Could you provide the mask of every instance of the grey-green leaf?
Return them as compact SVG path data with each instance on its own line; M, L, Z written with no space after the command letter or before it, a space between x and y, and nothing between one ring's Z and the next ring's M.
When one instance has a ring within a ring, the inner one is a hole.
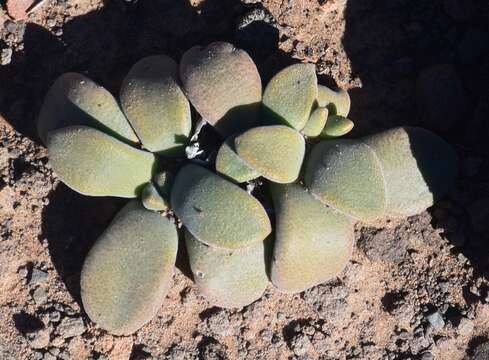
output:
M351 101L348 92L342 89L338 89L337 91L334 91L325 86L318 85L318 96L317 100L320 107L326 107L330 110L330 115L339 115L345 117L347 117L350 111Z
M385 184L380 162L372 149L361 141L345 140L327 140L319 143L313 148L307 163L305 173L305 183L313 195L326 204L353 217L366 222L376 220L384 215L385 207Z
M192 125L191 120L190 105L178 83L178 64L167 56L158 55L144 58L133 66L123 81L121 92L121 104L126 115L141 140L144 147L153 152L166 156L174 156L182 153L187 143Z
M327 119L325 126L321 132L320 135L321 138L331 138L340 137L350 132L354 128L354 123L349 119L345 117L337 115L330 115Z
M104 329L115 335L127 335L132 334L153 318L162 304L171 282L177 251L178 236L175 225L158 213L145 210L138 200L133 200L119 212L109 226L96 242L85 260L81 274L81 295L84 308L91 320Z
M235 249L247 247L264 240L271 233L271 224L265 210L259 201L238 186L224 179L210 171L197 165L189 164L182 168L176 176L171 195L171 204L176 214L189 231L199 240L209 245L220 248Z
M169 201L162 196L158 191L154 185L150 182L143 188L141 196L141 200L144 207L149 210L156 211L166 211L169 207Z
M48 135L47 141L50 163L54 170L64 183L76 191L85 195L98 196L115 196L129 198L137 196L141 186L151 179L156 160L153 154L136 149L118 140L95 129L83 126L71 126L52 131Z
M296 64L283 69L272 78L266 87L263 96L263 105L267 120L290 126L298 130L302 130L309 118L314 103L318 95L317 79L315 71L315 66L312 64Z
M135 143L139 141L115 99L108 91L83 75L75 73L65 73L58 78L47 93L39 115L37 125L39 137L46 144L48 132L68 126L79 125L94 127L126 142Z
M254 169L264 177L272 181L280 183L289 183L295 181L298 177L304 157L305 151L305 141L302 135L297 131L289 127L281 125L275 125L271 126L262 126L251 129L242 134L235 139L235 146L238 154L248 165Z
M255 64L248 54L243 50L237 49L231 44L224 42L214 42L204 48L197 46L190 49L183 55L180 66L180 74L185 91L189 99L200 114L224 136L229 136L235 133L251 128L257 124L260 104L262 97L262 90L261 79Z
M266 271L266 264L268 260L267 251L267 241L262 241L243 249L232 250L215 248L204 244L196 239L187 231L185 237L187 250L194 279L200 291L212 305L228 308L238 308L248 305L261 297L268 284L268 279Z
M326 124L328 116L328 109L319 107L312 112L310 117L302 131L302 133L308 137L316 137L320 135L324 128Z
M234 136L227 139L221 146L217 154L216 161L216 171L222 175L238 183L241 183L255 179L261 175L258 172L245 163L236 152L234 144L235 136Z
M289 184L285 185L271 184L274 205L276 222L275 229L275 240L271 270L271 281L280 291L292 293L300 292L326 281L337 275L347 263L351 256L354 236L352 223L350 219L315 199L305 188L297 184Z
M421 212L432 205L434 201L446 195L453 188L457 170L457 155L450 145L430 131L421 128L407 127L400 127L385 131L369 137L364 140L374 150L382 165L386 183L386 214L393 217L407 217Z

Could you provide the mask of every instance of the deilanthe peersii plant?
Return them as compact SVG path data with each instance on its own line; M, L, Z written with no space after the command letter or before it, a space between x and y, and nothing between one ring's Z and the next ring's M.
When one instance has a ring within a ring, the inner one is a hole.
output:
M195 46L184 54L180 65L165 55L147 57L135 64L122 82L119 102L106 90L81 74L67 73L56 80L47 95L38 120L39 136L48 148L51 166L62 181L75 191L88 196L112 196L132 199L115 217L87 255L81 274L81 297L88 316L102 328L116 335L131 334L149 321L161 307L172 280L179 241L184 241L196 286L211 304L223 307L243 307L260 298L270 281L281 292L295 293L327 281L338 274L350 259L354 238L353 227L355 220L369 222L385 217L406 217L423 211L451 189L457 170L456 154L446 142L429 131L420 128L400 127L359 139L339 139L353 128L353 122L347 118L351 101L346 90L334 91L317 83L315 65L298 64L287 67L274 76L264 90L256 66L248 54L228 43L216 42L204 48ZM190 115L192 106L220 139L220 147L215 149L214 156L192 161L188 150L199 141L199 122ZM262 178L261 199L274 206L267 210L246 186L256 178ZM274 228L268 216L274 216Z

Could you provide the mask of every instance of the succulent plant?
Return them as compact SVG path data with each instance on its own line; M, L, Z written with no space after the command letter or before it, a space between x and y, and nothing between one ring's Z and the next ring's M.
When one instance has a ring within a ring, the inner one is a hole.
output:
M339 139L320 142L313 149L307 163L305 173L305 184L321 201L357 219L367 222L386 216L393 217L407 217L418 213L433 205L435 201L448 193L453 185L457 172L457 156L449 144L428 130L412 127L398 127L358 140L349 140Z
M190 265L196 285L211 304L224 307L242 307L258 299L270 282L282 292L299 292L335 277L350 259L353 245L353 225L355 220L370 221L386 216L406 217L422 211L451 190L456 174L456 155L449 145L431 132L418 128L396 128L360 139L337 139L352 130L353 122L347 118L351 101L346 90L334 91L318 84L314 64L297 64L283 69L267 84L262 98L261 80L255 65L247 53L227 43L217 42L204 48L196 47L185 53L179 65L165 55L151 56L136 63L122 83L121 108L110 93L82 75L71 73L62 75L48 92L38 120L39 135L48 147L50 163L60 179L74 190L86 195L134 198L117 215L89 252L80 275L82 301L89 317L101 327L116 335L132 333L149 321L161 306L171 282L178 246L178 226L182 225ZM192 136L191 105L210 126L223 136L216 148L190 152L200 141L199 125ZM188 164L181 160L185 154L191 159ZM269 214L275 217L273 233ZM309 141L313 150L305 151Z
M312 108L318 96L318 88L315 67L313 64L295 64L284 69L274 76L266 87L263 96L263 106L267 116L271 121L290 126L298 130L302 130L306 124L310 116Z
M245 248L235 249L225 249L209 246L196 239L187 231L184 235L191 269L196 283L199 289L210 302L215 305L229 308L245 306L260 298L268 285L268 279L266 267L269 257L269 241L261 241Z
M152 181L148 182L144 187L141 194L141 200L144 207L149 210L158 211L165 211L170 209L170 205L169 202L171 187L173 183L173 177L170 173L166 171L162 171L154 175Z
M338 274L349 260L353 246L353 224L351 219L317 200L302 186L298 184L271 184L275 213L276 222L275 229L275 242L271 267L271 280L278 289L285 292L299 292L324 282Z
M302 130L303 134L308 137L316 137L320 135L324 131L328 118L328 114L329 112L327 108L323 107L319 107L312 111L310 116L305 126Z
M257 170L262 176L272 181L280 183L289 183L294 181L298 178L305 152L305 141L301 134L292 128L280 125L264 126L256 127L247 131L235 138L234 144L237 152L241 159L252 168Z
M318 94L317 101L319 107L327 107L331 115L337 115L347 117L350 111L351 101L348 92L342 89L335 91L325 86L318 85Z
M157 213L145 209L138 200L132 200L118 213L109 226L96 242L86 258L81 275L81 295L85 310L91 319L113 334L124 335L134 332L151 319L161 306L172 279L173 269L176 258L178 239L176 228L169 220Z
M457 155L449 144L429 131L421 128L409 127L399 127L364 138L363 142L372 148L380 162L385 181L386 215L393 217L408 217L423 211L434 204L434 202L449 192L457 172Z
M238 186L220 177L209 170L197 165L190 164L185 166L178 172L171 193L171 204L176 214L192 235L200 241L211 246L227 249L237 249L247 247L257 242L263 241L271 232L271 224L265 210L259 201Z
M150 153L136 149L96 129L84 126L70 126L48 132L47 143L51 164L65 184L82 194L94 196L114 196L131 198L138 195L139 188L151 179L156 162L155 156Z
M238 183L242 183L248 181L258 178L260 175L258 171L247 165L245 161L239 157L236 151L234 143L236 136L232 136L224 141L217 154L215 164L217 172L226 177Z
M258 113L262 97L262 90L261 79L255 64L248 54L244 51L236 48L231 44L223 42L215 42L204 48L197 46L190 49L183 55L180 66L180 74L185 92L191 102L204 119L214 126L223 136L229 136L236 132L246 130L258 124Z
M38 118L37 127L39 136L45 144L47 140L47 134L51 131L73 125L83 125L93 127L105 132L123 141L130 143L135 143L139 141L131 126L127 121L116 100L108 91L83 75L75 73L65 73L57 79L48 92Z
M346 134L352 130L354 125L352 121L345 117L338 115L332 115L327 118L325 125L319 135L322 138L331 138L340 137Z
M354 140L347 140L341 139L320 142L313 149L306 165L304 181L306 185L315 196L323 202L336 209L363 221L371 221L383 216L385 209L384 178L383 179L381 164L372 149L364 143Z
M152 152L168 156L182 154L192 127L189 102L178 84L178 64L168 56L160 55L145 58L136 63L130 70L123 82L120 96L122 107L129 121L145 148Z

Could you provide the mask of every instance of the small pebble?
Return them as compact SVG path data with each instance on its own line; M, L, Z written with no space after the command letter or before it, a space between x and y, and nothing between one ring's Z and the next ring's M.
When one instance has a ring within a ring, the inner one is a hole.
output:
M58 359L65 360L71 360L71 356L70 355L67 351L65 351L61 352L58 356Z
M20 278L25 279L28 275L28 269L25 267L23 267L19 269L18 272L19 277L22 277Z
M472 321L466 318L462 318L459 324L457 329L459 334L463 336L468 336L472 333L474 329L474 325Z
M29 281L29 285L38 285L47 280L48 276L48 273L44 271L34 268L32 271L31 276Z
M56 356L51 354L51 353L48 352L44 354L43 360L56 360L57 358Z
M426 317L426 318L429 323L433 328L433 329L438 330L442 329L445 325L445 323L441 315L437 310L436 312L432 313Z
M47 301L47 295L45 289L41 287L39 287L33 292L32 296L34 300L37 305L42 305L46 303Z
M53 18L49 18L46 23L48 27L52 28L52 27L56 26L56 19Z
M14 21L8 20L4 22L4 26L5 30L9 33L13 33L17 31L17 25Z
M27 334L27 338L29 342L29 346L33 349L42 349L48 346L49 345L50 337L50 329L48 328L44 328L39 330L38 331Z
M49 349L49 353L50 353L55 356L58 356L60 352L60 349L55 347Z
M61 319L61 314L60 312L55 310L49 313L49 321L52 322L59 322Z
M442 281L438 283L438 285L441 291L445 293L446 292L448 291L449 286L449 282L445 281Z
M85 327L83 321L81 317L75 318L64 318L58 326L56 330L59 335L64 338L69 338L77 336L83 334L85 331Z
M206 322L209 329L215 334L221 336L228 336L232 334L233 330L229 320L227 312L223 311L218 312L213 314L207 318Z
M298 356L303 356L307 354L312 346L310 341L308 337L303 334L299 334L295 336L295 337L292 341L292 342L291 346L294 353Z
M9 65L11 62L13 51L11 48L5 48L7 49L2 49L0 53L0 65Z
M273 333L272 331L268 329L263 329L265 330L260 331L260 336L262 339L263 340L268 343L271 342L271 341L273 337Z

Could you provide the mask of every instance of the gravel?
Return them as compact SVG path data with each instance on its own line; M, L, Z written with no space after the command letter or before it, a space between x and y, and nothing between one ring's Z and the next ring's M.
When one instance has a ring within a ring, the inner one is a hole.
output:
M482 343L477 346L476 347L473 352L473 356L469 359L472 360L485 360L489 359L489 341L487 341Z
M85 332L85 326L82 317L76 317L74 318L64 318L57 327L56 331L61 337L65 339L81 335Z
M45 289L41 287L39 287L35 289L32 295L32 296L34 300L37 305L42 305L46 303L47 301L47 294Z
M292 339L290 347L296 355L301 356L305 355L309 352L312 345L310 339L304 334L298 334Z
M29 285L38 285L44 282L48 279L48 273L42 270L35 268L33 268L30 278L29 283Z
M29 343L29 346L33 349L42 349L48 346L50 341L51 329L49 328L44 328L37 331L29 333L26 335Z
M228 315L226 311L222 310L209 316L206 320L206 324L210 331L216 335L221 336L228 336L233 334L233 330L230 323Z

